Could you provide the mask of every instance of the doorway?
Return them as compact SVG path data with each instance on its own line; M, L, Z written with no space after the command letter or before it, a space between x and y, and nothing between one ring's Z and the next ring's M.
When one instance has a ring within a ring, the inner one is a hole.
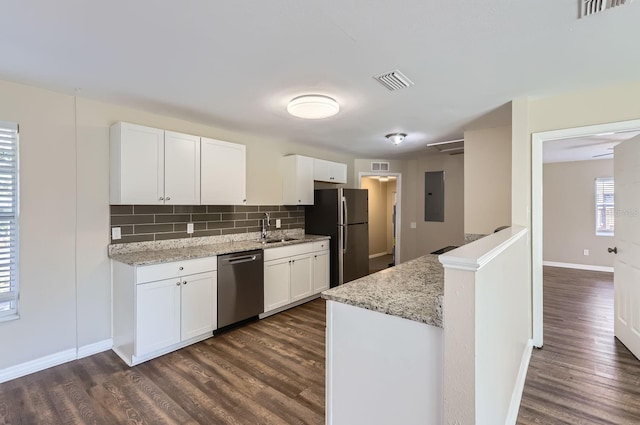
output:
M400 259L400 242L401 178L399 173L359 173L359 188L369 190L369 245L370 273L376 272L399 263Z
M543 220L543 173L544 143L566 139L627 132L640 131L640 120L627 121L536 133L532 133L532 154L531 159L532 169L532 299L533 321L533 344L540 349L543 345Z

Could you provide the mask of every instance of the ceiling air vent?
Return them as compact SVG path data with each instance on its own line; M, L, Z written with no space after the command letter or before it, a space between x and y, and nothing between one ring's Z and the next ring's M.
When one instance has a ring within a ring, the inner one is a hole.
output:
M389 162L371 162L371 171L377 171L375 172L382 171L389 171Z
M379 82L389 90L393 91L408 87L414 85L412 81L398 70L388 72L372 77Z
M611 8L623 5L627 3L630 3L634 0L579 0L580 6L580 17L584 17L586 16L595 14Z

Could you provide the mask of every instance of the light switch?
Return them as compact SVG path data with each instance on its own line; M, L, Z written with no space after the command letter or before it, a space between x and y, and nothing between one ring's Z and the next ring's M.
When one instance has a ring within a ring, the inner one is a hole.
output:
M417 226L416 222L411 222L410 224L410 228L414 229L418 227Z
M121 228L119 227L114 227L110 230L112 231L112 240L117 240L121 239Z
M281 228L281 219L276 219L275 223L275 227L278 229Z
M187 233L189 234L193 234L194 232L194 224L192 223L187 223Z

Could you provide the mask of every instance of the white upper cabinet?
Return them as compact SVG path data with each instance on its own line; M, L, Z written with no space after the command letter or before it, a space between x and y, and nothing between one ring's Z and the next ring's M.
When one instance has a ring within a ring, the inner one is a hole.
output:
M319 159L314 159L314 180L319 181L344 184L347 180L347 165L345 164Z
M184 205L196 205L200 204L200 187L201 183L200 172L200 137L167 131L165 131L164 152L165 162L164 166L165 184L165 204Z
M314 186L313 182L314 176L314 158L298 155L290 155L282 158L283 196L283 205L313 205L314 201Z
M110 204L136 204L141 205L160 204L200 205L200 137L182 134L133 124L120 122L111 126L110 137Z
M201 202L205 205L240 205L246 203L246 147L242 145L203 137L201 141Z
M110 128L110 204L164 204L164 130L125 123L117 123Z

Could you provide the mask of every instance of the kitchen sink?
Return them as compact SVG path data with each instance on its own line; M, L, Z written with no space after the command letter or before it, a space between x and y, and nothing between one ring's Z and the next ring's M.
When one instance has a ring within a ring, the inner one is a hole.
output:
M278 243L296 240L296 238L284 237L286 238L271 239L267 239L261 242L264 244Z

